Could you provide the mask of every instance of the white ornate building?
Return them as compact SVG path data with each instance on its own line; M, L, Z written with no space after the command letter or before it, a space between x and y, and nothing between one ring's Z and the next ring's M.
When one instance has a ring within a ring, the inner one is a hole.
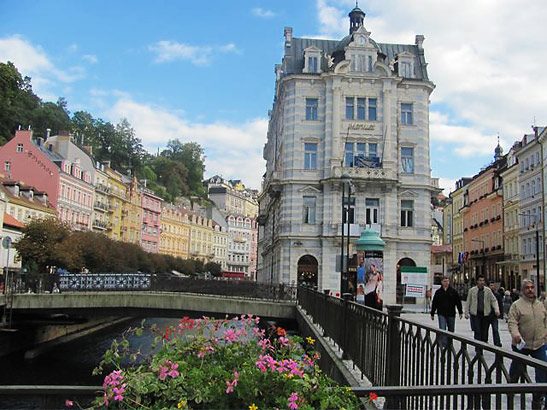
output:
M431 238L431 196L434 189L430 172L429 125L429 97L435 86L428 78L423 46L424 37L418 34L413 45L376 43L363 25L365 14L357 7L350 12L350 35L340 40L324 40L292 37L292 28L285 28L285 50L282 64L276 65L275 97L263 154L267 163L260 200L258 281L294 283L304 280L314 283L321 289L339 290L341 284L339 262L341 250L342 192L342 173L350 174L355 193L355 204L349 212L350 232L352 245L366 226L377 230L386 244L384 255L384 302L395 303L398 267L404 265L429 266Z

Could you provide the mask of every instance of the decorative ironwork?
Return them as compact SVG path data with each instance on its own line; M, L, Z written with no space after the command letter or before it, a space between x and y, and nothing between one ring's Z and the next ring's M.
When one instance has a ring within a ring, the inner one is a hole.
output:
M96 274L88 273L78 273L76 274L65 274L59 275L59 286L60 290L71 291L89 291L112 290L151 290L151 275L143 273L113 274L115 273Z

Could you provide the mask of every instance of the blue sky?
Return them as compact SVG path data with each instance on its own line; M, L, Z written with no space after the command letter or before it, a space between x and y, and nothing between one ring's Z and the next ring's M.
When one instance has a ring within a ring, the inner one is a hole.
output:
M33 90L46 101L56 101L59 96L66 97L71 111L86 110L95 116L115 123L126 117L149 152L164 148L169 139L198 142L206 152L206 176L220 174L226 178L241 179L247 186L258 189L265 170L261 152L266 139L268 111L273 106L274 65L282 61L284 26L293 27L293 36L341 39L348 31L347 13L356 5L353 1L310 0L306 1L160 1L0 0L2 23L0 27L0 61L13 61L22 74L32 77ZM459 177L473 175L492 159L498 135L505 151L534 125L547 125L547 79L544 74L547 58L547 39L539 22L547 21L547 3L542 0L526 0L526 7L512 0L463 0L457 1L417 0L410 3L397 0L359 1L360 8L367 13L365 26L376 41L413 44L416 33L426 35L424 45L430 78L437 86L431 97L430 130L432 176L441 178L441 186L448 192Z

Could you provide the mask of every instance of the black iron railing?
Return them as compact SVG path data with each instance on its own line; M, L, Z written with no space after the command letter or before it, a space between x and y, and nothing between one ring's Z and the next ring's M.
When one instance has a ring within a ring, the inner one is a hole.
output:
M330 337L340 350L343 358L349 359L372 384L378 386L394 386L395 393L390 389L388 408L473 408L479 406L486 408L525 408L530 405L531 394L538 392L532 373L537 369L547 370L547 363L440 329L401 318L401 305L388 306L386 313L343 299L332 297L309 288L299 288L298 303L323 331L325 336ZM517 360L523 362L531 372L525 371L518 380L511 380L509 370L511 362ZM435 395L435 389L441 386L454 386L459 388L453 392L440 391ZM429 393L420 395L415 393L414 386L433 389ZM480 394L475 390L465 390L469 386L480 386ZM501 394L504 387L511 393ZM519 389L514 389L514 382L518 382Z

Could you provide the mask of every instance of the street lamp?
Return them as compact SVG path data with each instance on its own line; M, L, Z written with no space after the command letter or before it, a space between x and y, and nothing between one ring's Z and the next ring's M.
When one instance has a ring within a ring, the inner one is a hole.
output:
M483 270L482 274L486 277L487 276L486 261L485 253L485 249L484 244L486 243L482 240L475 238L470 240L473 242L476 242L481 243L482 248L483 262Z
M539 259L539 224L536 223L536 215L522 214L517 214L520 216L531 218L529 217L534 216L535 233L536 251L536 267L537 285L536 283L537 291L537 297L539 298L541 294L540 276Z
M349 254L350 232L349 210L352 203L351 198L354 188L350 176L346 173L341 174L342 186L342 205L341 228L341 246L340 269L341 273L340 288L341 295L347 292L348 288L348 276ZM344 225L346 225L347 235L347 243L345 243L345 229ZM346 184L347 186L347 198L346 195ZM344 251L344 247L346 244L346 251Z

